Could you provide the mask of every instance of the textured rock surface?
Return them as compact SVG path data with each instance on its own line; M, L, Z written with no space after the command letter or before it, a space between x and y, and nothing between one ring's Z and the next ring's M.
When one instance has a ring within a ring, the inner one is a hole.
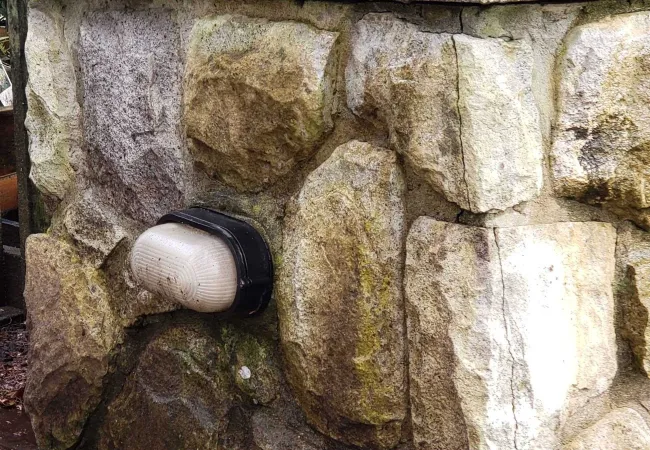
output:
M647 413L645 418L638 412L631 408L621 408L613 411L581 434L569 444L565 446L563 450L645 450L650 448L650 428Z
M527 41L506 42L500 39L480 39L462 35L439 34L420 31L419 27L386 14L370 14L356 24L352 39L352 52L346 71L348 105L356 114L372 120L376 117L389 128L391 145L406 156L410 163L440 193L463 208L476 212L505 209L533 197L539 193L542 182L542 138L538 112L532 89L533 64L532 49Z
M649 207L647 185L650 178L650 116L647 112L647 105L650 100L650 35L646 32L650 26L650 12L638 13L609 17L599 22L583 25L574 29L567 38L565 54L559 65L559 77L558 127L552 154L552 161L555 189L559 195L572 197L588 203L606 204L618 212L629 216L646 228L650 226L649 215L643 210Z
M412 417L415 445L434 449L465 449L479 449L554 448L557 444L555 435L565 411L604 391L609 387L617 369L614 330L614 309L611 288L614 272L615 231L609 224L579 223L508 228L495 230L462 226L421 218L416 221L408 237L405 288L407 305L410 366Z
M82 135L80 120L81 112L76 99L76 78L72 59L63 35L63 19L59 12L54 10L44 11L33 8L28 11L28 34L25 45L26 63L30 76L26 91L29 104L25 125L29 133L29 149L31 164L30 177L40 192L56 199L62 199L73 181L74 173L70 160L77 157L80 150Z
M104 427L101 432L100 449L115 449L136 450L174 448L208 449L217 447L220 428L224 427L224 419L233 401L234 391L229 368L229 356L222 343L203 329L192 326L176 326L155 337L148 345L140 357L137 368L128 378L123 389L108 409Z
M328 435L352 444L388 448L399 441L401 424L405 414L405 382L403 320L401 276L405 227L403 205L403 181L394 153L362 142L353 141L337 148L327 161L310 175L291 208L285 232L283 264L280 277L281 293L278 304L282 342L287 365L287 375L310 422Z
M538 194L542 185L542 138L537 107L532 92L533 70L533 59L531 47L527 40L508 42L498 39L481 39L457 34L454 38L458 61L458 72L459 110L461 118L461 137L464 157L465 173L471 211L478 212L504 209L533 198Z
M409 161L432 186L449 200L469 210L467 188L465 181L458 111L457 72L455 50L452 35L421 32L416 25L408 23L388 14L369 14L356 24L352 38L352 52L346 69L347 97L348 105L355 114L372 119L376 117L389 128L391 145L406 156Z
M335 56L334 47L338 34L319 30L307 25L294 22L272 22L240 16L219 16L200 20L195 24L190 40L186 70L185 117L186 131L191 143L194 156L210 172L218 175L231 186L248 190L259 190L285 175L300 161L312 156L325 133L333 127L330 115Z
M278 402L281 377L270 342L227 323L201 321L195 316L189 320L180 320L155 332L137 358L136 366L131 370L126 365L120 368L127 376L121 389L108 405L99 436L98 449L119 449L198 448L204 449L225 448L236 450L272 448L257 443L268 441L269 436L292 432L304 435L305 443L315 439L302 423L286 424L294 419L291 408L284 408L282 402ZM276 418L273 430L259 429L268 424L268 417ZM138 431L147 428L148 434Z
M650 377L650 236L630 226L623 226L619 232L617 243L618 278L620 287L618 294L622 312L621 329L623 337L629 342L638 366Z
M96 267L101 266L109 255L122 240L131 236L125 224L125 219L110 206L105 204L104 199L93 190L89 189L83 192L78 200L72 203L65 211L63 222L68 233L74 240L88 251L88 260Z
M40 448L62 449L71 447L77 440L87 417L100 401L103 379L107 372L110 353L120 338L119 325L110 308L105 282L101 274L81 261L72 247L65 243L44 235L33 235L28 238L26 251L27 269L25 296L28 313L30 336L30 369L28 383L25 389L25 405L30 414Z
M84 177L97 183L97 188L107 201L136 220L153 222L165 213L182 205L184 188L185 164L180 133L181 99L180 93L182 68L179 55L179 38L176 24L168 10L153 9L142 11L89 12L85 17L80 30L80 60L84 91L83 115L88 164Z

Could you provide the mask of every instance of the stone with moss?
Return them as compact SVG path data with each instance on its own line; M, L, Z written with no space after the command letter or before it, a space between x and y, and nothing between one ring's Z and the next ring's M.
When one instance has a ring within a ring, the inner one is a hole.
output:
M109 368L110 355L121 338L121 324L111 307L105 278L100 271L82 261L74 248L66 242L42 234L30 236L27 241L26 259L30 262L27 266L25 298L28 313L30 337L30 362L27 385L25 389L25 406L30 415L39 447L45 449L67 449L75 444L89 415L99 403L105 377Z
M405 362L402 285L403 243L406 228L403 201L404 181L393 152L367 143L352 141L337 148L327 161L309 175L304 186L291 205L285 231L283 263L280 272L278 307L282 344L285 357L287 376L309 421L327 435L350 444L375 448L392 448L399 442L405 411Z
M331 112L336 64L335 44L339 33L319 30L311 26L295 22L275 22L236 15L207 17L196 22L190 36L185 75L185 128L193 156L207 171L234 187L250 191L258 191L288 174L297 163L310 157L332 126Z

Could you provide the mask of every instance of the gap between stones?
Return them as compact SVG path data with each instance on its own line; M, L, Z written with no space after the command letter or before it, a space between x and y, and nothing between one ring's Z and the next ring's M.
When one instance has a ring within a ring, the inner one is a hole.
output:
M461 160L463 167L463 178L468 209L472 209L469 192L469 189L467 181L463 139L462 121L462 117L460 109L460 69L458 59L458 55L455 36L451 36L454 49L456 67L457 71L456 76L456 80L457 98L456 107L458 115L459 125L459 138L461 154ZM462 31L462 20L461 22L461 33ZM461 15L462 17L462 10Z
M510 379L511 401L512 412L515 425L513 441L514 449L518 450L517 441L519 424L518 423L516 414L515 395L514 381L515 375L515 359L512 350L512 346L509 335L510 330L509 329L507 320L505 298L505 284L503 274L503 270L499 242L495 227L492 230L496 246L499 265L499 270L502 287L502 313L504 322L505 336L511 361L511 374Z

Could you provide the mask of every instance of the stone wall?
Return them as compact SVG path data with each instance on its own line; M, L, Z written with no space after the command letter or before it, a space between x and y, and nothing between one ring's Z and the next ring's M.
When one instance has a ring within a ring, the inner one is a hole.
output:
M650 1L478 6L451 4L258 0L32 0L29 5L27 51L31 178L44 197L53 222L47 233L28 238L26 299L32 340L30 374L25 400L41 449L405 449L458 450L650 449L650 187L650 32ZM199 204L250 218L270 241L276 268L274 299L263 316L235 321L187 311L138 287L128 269L128 255L135 238L167 211Z

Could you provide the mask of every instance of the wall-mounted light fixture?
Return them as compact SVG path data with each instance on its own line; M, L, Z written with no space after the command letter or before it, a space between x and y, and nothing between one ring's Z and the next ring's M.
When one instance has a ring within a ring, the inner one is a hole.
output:
M145 289L181 304L187 308L202 312L215 312L245 316L251 316L264 310L270 300L273 287L273 269L270 251L265 241L256 229L246 222L206 208L192 208L164 215L156 225L144 232L136 241L131 252L131 269L136 279Z

